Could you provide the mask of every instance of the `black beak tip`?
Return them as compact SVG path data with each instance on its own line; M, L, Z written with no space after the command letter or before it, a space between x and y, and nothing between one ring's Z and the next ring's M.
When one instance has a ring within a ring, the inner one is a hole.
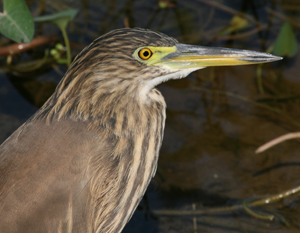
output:
M283 59L284 58L279 56L273 55L271 55L270 61L278 61Z
M283 57L278 56L266 53L262 53L262 54L250 56L243 58L238 59L241 60L242 60L255 63L260 63L273 62L278 61L283 59Z

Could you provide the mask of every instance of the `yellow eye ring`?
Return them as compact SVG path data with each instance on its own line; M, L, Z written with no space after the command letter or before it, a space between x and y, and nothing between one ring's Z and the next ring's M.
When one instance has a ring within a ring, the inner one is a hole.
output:
M144 60L148 60L152 55L153 54L151 50L148 48L145 48L141 49L138 53L139 57Z

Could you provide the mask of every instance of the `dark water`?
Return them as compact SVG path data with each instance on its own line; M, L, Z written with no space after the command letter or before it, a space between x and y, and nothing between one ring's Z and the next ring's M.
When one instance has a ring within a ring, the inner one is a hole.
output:
M263 92L258 88L257 65L234 67L209 68L195 72L185 79L167 82L158 87L165 97L168 107L164 141L161 151L157 173L150 185L143 200L123 232L295 232L300 232L300 214L299 195L293 195L272 204L249 208L258 215L249 214L245 208L233 209L223 209L277 194L300 185L300 140L289 140L261 154L255 154L255 150L261 145L274 138L287 133L299 131L300 119L299 99L300 95L300 58L298 54L279 62L262 65L262 81ZM72 52L74 56L85 46L100 35L113 29L126 26L135 27L144 27L163 32L178 39L182 43L212 46L219 46L264 51L274 44L282 25L287 21L291 22L297 39L299 39L300 22L299 18L300 2L295 0L283 1L206 1L196 0L160 1L167 6L161 9L158 1L118 0L89 1L50 0L46 1L27 1L35 16L45 13L53 13L73 7L79 9L79 13L68 27L68 33L73 47ZM51 94L66 69L64 65L57 65L28 74L13 72L0 74L0 138L1 142L33 114ZM226 34L230 21L240 12L245 12L251 19L248 27ZM60 31L53 25L36 26L39 34L61 36ZM33 59L44 47L14 58L20 61ZM201 214L186 215L186 210L201 210ZM260 217L273 214L276 218L272 221ZM164 214L164 210L171 210L171 214Z

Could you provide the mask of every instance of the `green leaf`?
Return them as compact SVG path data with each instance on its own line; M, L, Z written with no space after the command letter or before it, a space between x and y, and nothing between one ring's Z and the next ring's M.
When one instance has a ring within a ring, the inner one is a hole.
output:
M65 29L70 21L73 19L78 12L78 10L76 9L68 9L68 10L57 13L51 15L47 15L34 18L34 21L37 22L45 22L52 23L56 25L61 29Z
M297 40L292 27L289 22L285 22L281 28L276 40L275 43L273 50L273 54L279 56L283 56L292 57L296 55L298 50L298 47Z
M159 2L159 7L160 9L164 9L167 8L167 3L165 2Z
M248 20L237 15L233 17L230 22L229 25L222 30L221 31L219 34L220 35L227 35L231 33L236 32L240 30L244 29L250 26L251 24L247 21Z
M34 25L32 17L30 12L24 0L3 0L3 9L4 9L3 13L0 13L0 32L7 37L17 42L21 42L28 43L32 40L34 32Z
M69 66L71 63L71 51L69 41L66 30L66 28L69 22L74 18L78 11L77 9L70 9L65 11L64 11L50 15L42 16L38 17L33 20L36 22L45 22L52 23L58 26L62 32L64 38L65 44L67 48L67 62Z

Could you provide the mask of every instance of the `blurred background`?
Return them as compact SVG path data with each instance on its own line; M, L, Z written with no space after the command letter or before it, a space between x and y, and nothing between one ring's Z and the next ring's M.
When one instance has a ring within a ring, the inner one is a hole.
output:
M300 121L300 57L298 51L300 20L300 0L214 0L25 0L33 17L55 14L70 9L78 9L76 16L67 24L66 31L70 41L72 59L86 46L99 36L113 29L125 27L139 27L159 31L175 38L182 43L197 45L234 48L268 52L285 57L282 61L261 65L208 68L195 72L185 79L169 81L158 86L167 103L167 117L164 140L161 150L157 172L135 213L123 232L127 233L142 232L199 232L300 232L300 199L298 194L288 196L271 204L266 203L253 207L249 206L251 202L277 194L300 186L300 145L299 140L286 141L260 154L255 154L255 150L261 145L283 134L299 131ZM0 138L1 143L43 105L67 70L65 42L60 28L49 22L35 22L35 38L42 36L45 41L23 52L18 52L18 45L1 35L0 40ZM4 51L8 45L15 46L14 54Z

